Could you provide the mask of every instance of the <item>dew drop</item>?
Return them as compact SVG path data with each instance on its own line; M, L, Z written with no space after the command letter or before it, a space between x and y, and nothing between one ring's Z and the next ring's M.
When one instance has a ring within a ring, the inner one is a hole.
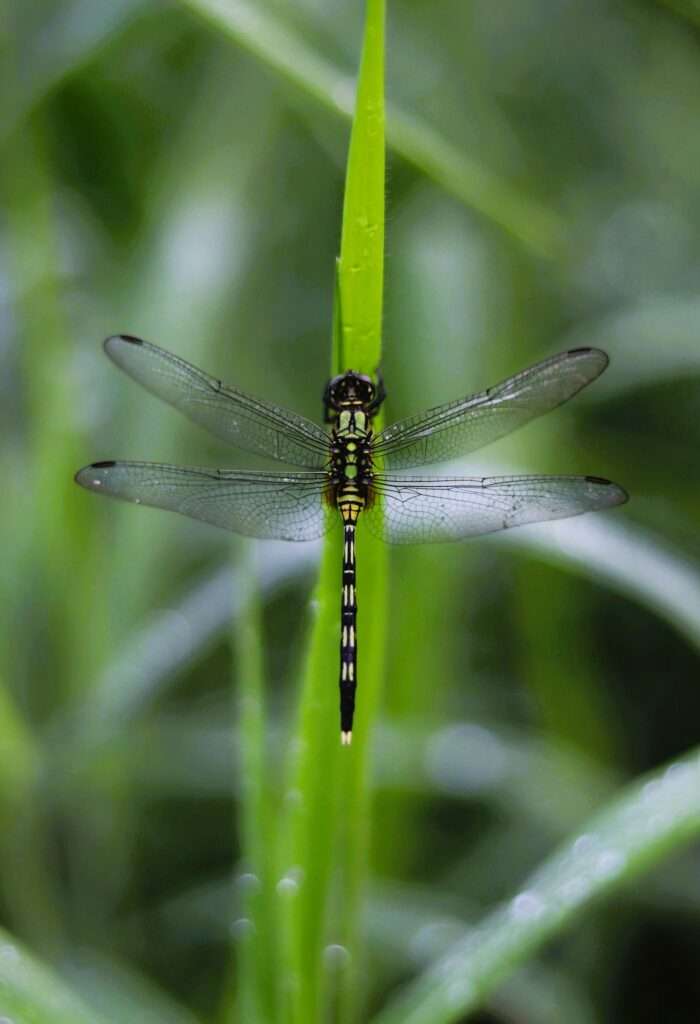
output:
M642 790L642 797L644 801L654 801L662 788L662 784L660 780L654 779L645 784Z
M588 889L588 886L584 878L576 877L569 880L563 883L559 891L560 898L563 903L569 905L575 904L581 901L585 896Z
M240 918L232 922L230 929L230 932L233 939L239 941L247 938L254 934L255 929L252 921L247 918Z
M446 956L439 964L437 969L439 973L443 978L447 979L451 977L463 967L463 958L460 954L454 953Z
M276 887L277 891L280 895L284 895L291 896L297 892L302 881L303 873L300 867L294 867L289 870L278 882Z
M670 815L666 813L656 813L648 816L645 821L645 829L648 834L653 835L665 829L669 822Z
M19 961L20 957L19 950L10 944L5 944L0 946L0 960L11 963Z
M258 876L251 872L245 872L240 875L237 880L237 885L247 893L254 893L259 891L261 887L261 883Z
M300 789L296 788L290 788L285 794L284 800L286 805L289 807L297 808L301 806L303 802L303 798Z
M351 958L350 954L347 948L340 944L330 944L325 947L323 954L324 964L328 970L337 971L344 969L349 965Z
M598 839L593 833L583 833L573 842L573 851L576 856L586 855L595 849L600 844Z
M463 930L456 922L446 921L437 921L427 923L418 929L410 942L411 955L419 962L431 960L438 956L456 940Z
M684 785L690 783L695 776L695 772L692 766L686 763L676 763L669 766L664 773L664 782L674 785Z
M474 985L468 978L463 977L452 980L447 987L447 999L451 1007L458 1009L462 1008L474 995Z
M609 849L603 851L598 857L595 864L594 870L597 877L602 879L611 877L617 874L625 865L626 861L626 857L621 851L613 849Z
M527 921L534 920L541 916L544 910L544 905L540 896L532 890L525 890L513 899L511 905L511 916L518 921Z

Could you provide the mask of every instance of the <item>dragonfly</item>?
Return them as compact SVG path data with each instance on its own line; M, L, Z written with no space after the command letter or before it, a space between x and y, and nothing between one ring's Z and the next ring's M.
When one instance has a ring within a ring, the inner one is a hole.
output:
M590 475L431 476L414 474L416 468L453 459L475 451L557 407L595 380L608 366L608 355L596 348L573 348L544 360L490 388L396 422L375 433L371 424L386 396L382 380L351 370L331 378L324 391L324 425L226 384L158 346L126 334L109 337L103 345L107 356L133 379L223 441L249 452L295 467L294 471L245 471L187 467L139 461L102 461L86 466L75 475L78 485L121 500L174 511L253 538L311 541L335 526L343 528L339 682L341 743L351 743L357 681L356 527L360 518L371 532L390 543L450 541L619 506L629 498L623 488L607 479Z

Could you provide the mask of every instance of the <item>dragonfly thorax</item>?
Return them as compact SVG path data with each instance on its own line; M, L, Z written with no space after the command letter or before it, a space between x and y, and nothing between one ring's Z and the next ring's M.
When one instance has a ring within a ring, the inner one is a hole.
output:
M385 396L381 385L377 388L371 378L354 371L348 371L331 379L326 388L324 395L327 422L332 424L330 452L331 458L329 470L332 488L329 498L330 502L338 508L346 522L351 511L353 522L369 495L369 489L372 478L372 436L371 422Z

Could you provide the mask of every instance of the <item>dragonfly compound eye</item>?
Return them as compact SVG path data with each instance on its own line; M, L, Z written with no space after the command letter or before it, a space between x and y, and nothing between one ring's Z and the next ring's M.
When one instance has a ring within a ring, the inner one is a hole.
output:
M345 403L369 403L374 399L375 389L372 380L367 376L359 374L353 371L348 372L333 379L329 386L329 400L336 407Z

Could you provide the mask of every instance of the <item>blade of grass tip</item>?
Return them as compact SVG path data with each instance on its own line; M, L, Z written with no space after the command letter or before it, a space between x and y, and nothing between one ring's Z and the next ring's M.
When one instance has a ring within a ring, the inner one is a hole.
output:
M381 361L385 211L385 110L384 89L386 0L367 0L365 30L347 169L338 278L341 312L342 369L355 369L362 373L375 374ZM339 849L344 861L340 944L347 952L328 966L339 967L339 1019L348 1023L356 1018L362 1000L364 968L360 955L360 924L369 864L371 805L370 784L370 738L378 715L384 667L388 587L388 557L385 545L363 528L360 515L358 533L358 699L353 744L344 750L342 769L342 837ZM381 429L381 417L376 418L375 429Z
M537 870L509 903L489 914L481 924L469 930L431 968L411 984L374 1019L376 1024L451 1024L481 1005L500 983L545 942L560 933L596 899L623 886L700 834L700 748L629 786Z
M368 0L364 42L357 89L356 110L351 136L344 199L340 258L338 262L338 286L341 304L341 369L354 369L367 373L375 373L381 356L383 284L385 179L384 44L384 1Z
M237 675L239 754L237 770L239 777L241 842L243 855L243 871L238 880L242 893L243 915L234 925L233 938L238 944L237 992L227 1019L263 1024L277 1019L276 996L276 973L277 953L274 930L274 816L266 769L266 725L260 603L251 564L252 553L247 551L240 569L244 594L242 611L234 620L233 640L237 655Z
M489 169L480 166L474 158L467 156L419 118L391 108L388 126L388 140L395 152L462 202L540 256L551 259L558 257L564 234L564 226L556 213L521 193ZM271 13L245 0L180 0L183 4L196 12L298 88L337 115L351 118L353 110L352 84L348 77L314 51Z

